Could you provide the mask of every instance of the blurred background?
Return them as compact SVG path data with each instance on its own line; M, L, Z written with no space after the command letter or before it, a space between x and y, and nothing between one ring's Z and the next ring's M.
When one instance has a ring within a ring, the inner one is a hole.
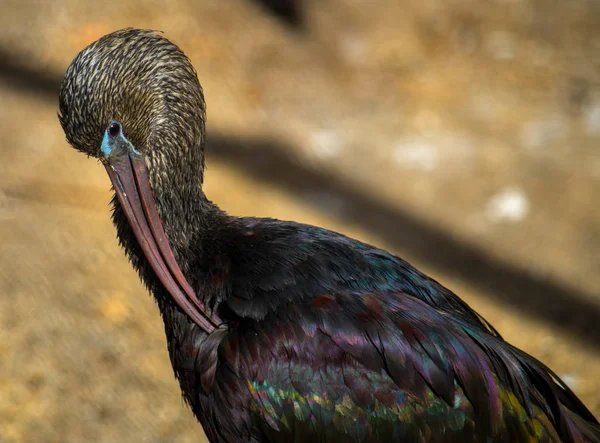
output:
M593 0L418 0L278 0L84 1L2 0L0 14L0 442L203 442L202 430L184 406L170 367L159 311L119 249L109 215L110 185L102 166L69 148L56 118L58 90L64 72L76 53L104 34L128 26L159 29L187 53L198 72L208 104L208 165L205 190L208 196L231 214L269 216L321 225L394 251L459 294L507 339L556 370L597 416L600 408L600 3Z

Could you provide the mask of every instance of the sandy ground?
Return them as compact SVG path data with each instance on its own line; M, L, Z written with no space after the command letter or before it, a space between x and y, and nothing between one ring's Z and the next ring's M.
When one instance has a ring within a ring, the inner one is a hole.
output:
M380 1L377 8L362 0L299 1L304 27L291 31L254 0L55 2L6 0L0 6L0 442L57 442L202 441L202 430L184 406L170 367L159 312L119 250L109 218L109 182L101 166L68 148L56 117L57 86L72 57L89 42L112 30L128 26L161 29L184 49L197 68L208 101L210 146L206 193L231 214L269 216L322 225L392 250L456 291L495 326L508 340L545 362L567 381L596 415L600 415L600 130L600 8L593 2L574 0L562 5L540 0Z

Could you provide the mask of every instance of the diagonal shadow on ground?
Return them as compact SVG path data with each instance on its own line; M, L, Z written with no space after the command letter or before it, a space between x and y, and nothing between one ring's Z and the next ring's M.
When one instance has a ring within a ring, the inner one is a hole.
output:
M254 2L262 5L265 9L267 11L277 18L289 29L296 31L302 31L305 29L306 25L304 18L302 0L254 0Z
M350 188L348 184L332 176L302 164L295 158L288 155L291 150L281 142L255 139L241 139L221 134L209 133L207 149L209 158L218 158L262 181L271 183L307 200L314 204L310 197L325 191L341 203L341 217L375 233L392 247L407 251L414 257L441 271L455 275L514 309L549 322L600 350L600 305L591 301L592 296L567 287L555 281L537 279L529 273L510 264L499 260L480 248L470 245L400 209L387 207L359 190ZM60 73L47 73L19 65L18 58L0 50L0 81L8 83L11 87L35 94L45 100L57 101L61 77Z

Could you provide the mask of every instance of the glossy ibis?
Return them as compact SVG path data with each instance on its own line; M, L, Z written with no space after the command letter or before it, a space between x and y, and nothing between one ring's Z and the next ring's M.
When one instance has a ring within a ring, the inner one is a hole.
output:
M534 358L510 345L480 316L453 293L391 253L322 228L271 219L230 217L203 194L205 104L202 90L190 61L176 45L154 31L127 29L104 36L77 55L65 75L60 94L60 121L71 146L103 162L115 191L113 219L121 245L159 305L164 321L170 358L184 397L212 442L265 442L318 441L341 442L465 442L600 441L600 425L587 408L555 374Z

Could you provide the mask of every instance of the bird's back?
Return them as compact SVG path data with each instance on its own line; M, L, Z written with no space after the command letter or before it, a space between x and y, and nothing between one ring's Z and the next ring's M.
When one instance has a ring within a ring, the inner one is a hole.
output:
M506 343L491 327L454 294L389 253L321 228L269 220L243 219L213 234L228 239L211 251L206 249L204 270L215 269L205 263L218 263L218 279L222 291L210 291L223 299L220 310L233 327L214 334L194 357L184 389L212 441L335 441L377 442L398 441L477 441L481 442L578 441L600 441L598 422L569 389L541 363ZM191 328L189 341L191 348L201 342ZM207 410L212 417L222 414L223 420L208 419Z

